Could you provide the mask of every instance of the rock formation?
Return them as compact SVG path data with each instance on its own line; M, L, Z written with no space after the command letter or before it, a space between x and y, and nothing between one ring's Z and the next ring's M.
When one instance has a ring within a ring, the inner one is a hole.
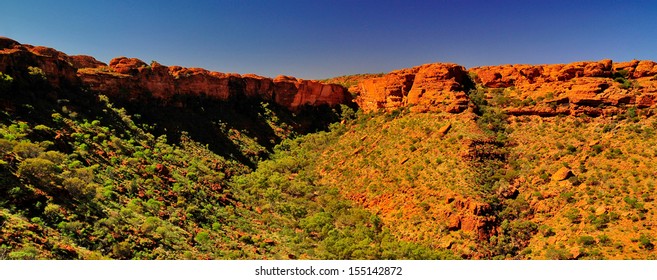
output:
M11 76L18 82L22 82L26 84L32 84L42 78L39 74L43 74L48 84L54 87L64 87L79 86L80 82L76 74L76 69L70 63L67 55L51 48L41 47L36 47L29 45L23 45L13 40L4 37L0 37L0 72ZM41 71L35 71L37 67Z
M567 64L537 65L508 65L476 67L467 71L461 66L453 64L430 64L394 71L381 77L363 79L351 90L360 96L355 100L364 111L371 111L382 109L390 111L403 106L410 106L413 111L443 111L458 113L466 109L468 104L467 91L474 89L476 85L488 92L491 99L491 89L499 89L497 94L503 94L510 103L502 105L508 114L550 116L560 114L587 114L592 115L613 114L623 111L625 107L645 108L654 106L657 101L657 63L650 61L635 61L614 63L610 59L596 62L578 62Z
M428 64L407 69L394 71L382 77L362 80L355 89L359 97L355 100L364 111L371 111L381 109L392 110L402 106L413 105L413 110L421 112L426 111L446 111L457 113L467 108L468 101L465 87L468 82L468 74L464 67L454 64Z
M428 64L406 69L397 70L385 75L359 75L360 82L349 89L358 96L355 101L366 112L382 109L390 111L409 105L414 112L439 111L460 113L469 107L468 91L477 88L487 90L487 98L493 98L492 94L502 94L510 104L500 104L507 113L514 115L530 115L551 116L559 114L582 114L595 115L616 114L624 111L628 107L647 108L657 105L657 63L650 61L634 61L614 63L609 59L596 62L578 62L567 64L537 65L505 65L476 67L469 70L455 64ZM351 94L343 86L281 76L272 79L251 74L242 75L216 72L198 68L188 68L177 66L164 66L156 62L148 64L138 59L122 57L112 59L108 65L92 57L83 55L69 56L51 48L21 44L11 39L0 37L0 72L7 74L26 84L31 84L39 73L36 68L41 69L50 87L59 88L86 86L92 90L116 98L147 101L153 99L162 103L183 106L184 96L198 96L223 101L235 99L250 98L273 102L294 111L306 105L310 106L347 104L352 102Z
M166 67L154 61L149 65L139 59L122 57L112 59L108 66L92 57L80 55L70 56L50 48L24 45L7 38L0 38L0 71L23 81L29 81L29 66L40 68L44 72L50 86L57 88L76 87L83 85L94 91L116 98L147 101L153 98L163 103L171 103L182 106L180 97L189 96L203 96L210 99L222 101L244 98L252 98L273 102L294 111L306 105L312 106L327 105L332 106L351 103L352 97L344 87L332 84L325 84L315 81L282 76L272 79L250 74L244 75L220 73L198 68L186 68L178 66Z
M484 87L504 89L504 94L521 104L509 104L506 109L508 113L519 115L533 114L546 116L566 113L571 114L582 114L597 115L618 113L624 107L646 108L654 105L657 97L657 63L650 61L634 61L618 63L614 63L610 60L603 60L598 62L579 62L567 64L539 65L511 65L476 67L470 70L476 82Z

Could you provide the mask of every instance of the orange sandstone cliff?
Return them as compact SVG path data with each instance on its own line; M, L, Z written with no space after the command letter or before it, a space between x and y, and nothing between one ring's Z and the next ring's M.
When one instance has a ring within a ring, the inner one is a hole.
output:
M484 89L489 99L503 94L508 102L501 105L507 113L515 115L531 115L584 114L593 115L616 114L628 107L646 108L655 106L657 102L657 63L650 61L634 61L615 63L608 59L596 62L578 62L567 64L537 65L506 65L477 67L467 70L462 66L454 64L434 63L394 71L382 76L364 76L356 85L349 88L356 97L355 101L360 108L367 112L381 109L390 111L408 105L415 112L440 111L459 113L468 109L469 100L468 93L476 89ZM275 103L294 111L304 106L352 104L352 94L343 86L285 76L280 76L273 79L250 74L244 75L214 72L199 68L188 68L177 66L164 66L154 61L149 65L138 59L122 57L112 59L108 65L92 57L83 55L69 56L51 48L21 44L9 38L0 37L0 71L22 81L34 82L35 68L41 69L49 85L54 88L61 88L85 86L102 94L127 100L146 100L155 99L165 103L181 106L185 96L200 96L221 101L246 98L254 98Z
M42 70L52 88L65 88L83 85L94 91L110 96L130 100L149 100L153 98L165 103L173 103L181 106L179 96L204 96L210 99L222 101L245 98L255 98L265 101L270 101L294 111L304 106L334 105L351 103L351 94L342 86L284 76L273 79L250 74L244 75L220 73L198 68L186 68L178 66L166 67L154 61L149 65L138 59L121 57L112 59L108 66L92 57L82 55L70 56L50 48L25 45L7 38L0 38L0 71L23 81L30 81L30 67L37 67Z
M470 70L476 82L485 87L494 88L505 88L505 94L514 100L519 101L521 106L512 104L507 108L507 113L520 115L525 114L552 115L560 113L599 115L617 113L625 107L634 107L643 108L655 106L657 94L657 63L650 61L634 61L618 63L614 63L610 60L603 60L598 62L579 62L567 64L539 65L509 65L477 67Z
M467 70L463 67L453 64L429 64L407 69L394 71L382 77L364 79L351 89L358 95L356 102L364 111L372 111L380 109L393 110L402 106L410 106L413 111L446 111L458 114L467 108L469 91L477 88L495 91L506 96L510 103L503 106L508 114L525 115L587 114L591 115L612 114L622 111L624 107L634 107L643 108L655 106L657 99L657 63L650 61L636 61L613 63L610 59L597 62L578 62L567 64L537 65L506 65L477 67ZM493 98L489 92L488 98Z
M366 111L371 111L379 109L394 109L402 106L413 105L415 111L448 111L454 113L461 112L467 108L468 100L466 93L469 80L468 74L464 67L454 64L427 64L411 68L394 71L382 77L362 80L354 89L359 96L356 101L361 108Z

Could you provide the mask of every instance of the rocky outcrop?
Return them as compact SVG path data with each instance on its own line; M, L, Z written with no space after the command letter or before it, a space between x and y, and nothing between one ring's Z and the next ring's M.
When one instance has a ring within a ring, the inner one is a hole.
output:
M499 89L496 94L502 94L509 104L495 104L504 108L507 113L515 115L529 115L552 116L560 114L582 114L597 115L614 114L624 111L626 107L648 108L657 104L657 63L650 61L635 61L614 63L610 59L594 62L578 62L567 64L535 65L506 65L475 67L466 72L463 67L453 64L429 64L395 71L380 77L365 78L349 90L358 95L356 102L365 111L373 111L381 109L389 111L405 106L412 106L411 110L418 112L433 111L461 112L467 108L469 99L466 93L476 84L488 93L487 97L492 99L494 90Z
M569 168L565 167L563 167L558 170L552 175L552 180L557 181L561 181L565 180L569 178L574 175L573 174L572 172Z
M304 80L283 76L272 79L251 74L244 75L220 73L198 68L186 68L178 66L167 67L153 61L150 66L139 59L122 57L113 59L110 63L107 72L101 68L89 69L83 69L79 74L83 82L88 85L94 90L113 96L123 96L130 92L129 98L137 99L153 97L162 100L180 100L174 96L202 96L216 100L228 100L236 98L257 98L267 101L271 101L292 110L296 110L305 105L313 106L346 104L351 102L351 96L343 86L321 83L316 81Z
M49 87L56 88L61 88L79 86L80 81L76 74L77 69L69 63L69 59L67 55L54 49L43 47L36 47L29 45L23 45L9 38L0 37L0 72L12 76L16 82L21 83L25 86L36 86L36 84L41 84L41 80L45 79Z
M637 60L615 63L609 59L595 62L578 62L567 64L537 65L508 65L475 67L467 71L464 67L454 64L428 64L396 71L383 75L358 75L358 84L349 89L358 96L355 101L366 112L382 109L389 111L409 105L414 112L441 111L459 113L468 108L469 100L467 92L474 88L474 82L487 91L487 98L493 98L491 91L498 89L510 104L496 104L512 115L530 115L551 116L561 114L582 114L597 115L616 114L624 111L626 107L648 108L657 105L657 62ZM148 64L138 59L122 57L112 59L108 65L89 56L80 55L70 56L51 48L21 44L8 38L0 37L0 71L13 77L24 86L34 86L44 79L48 87L55 88L78 87L82 85L106 95L130 101L155 99L162 103L184 106L185 97L192 96L222 101L247 98L269 101L295 111L304 106L334 105L352 103L352 96L343 86L281 76L272 79L251 74L242 75L209 71L204 69L162 65L156 62Z
M514 86L518 87L527 84L543 84L557 82L563 82L582 77L612 77L612 60L603 60L598 62L579 62L568 64L536 65L507 65L476 67L469 70L470 72L475 74L475 82L480 83L485 87L494 88L504 88Z
M78 69L83 68L94 68L105 67L108 65L104 63L97 60L93 57L86 55L73 55L75 56L70 56L70 62L73 66L74 67Z
M502 104L507 113L515 115L535 115L548 116L560 114L578 114L601 115L618 113L626 107L645 108L655 106L657 99L657 63L650 61L640 61L636 60L628 62L614 63L609 59L596 62L579 62L567 64L541 65L509 65L476 67L469 70L476 82L487 88L504 89L503 94L515 104Z
M355 100L364 111L372 111L380 109L391 110L404 106L413 105L412 110L421 112L430 111L446 111L457 113L466 109L468 102L465 86L469 80L468 75L464 67L454 64L427 64L421 66L395 71L381 77L362 80L355 89L359 97Z
M344 87L332 84L324 84L316 81L297 79L293 77L282 76L272 79L251 74L243 75L214 72L198 68L186 68L178 66L167 67L155 62L148 65L139 59L120 57L112 60L105 72L102 68L94 69L82 69L79 74L83 82L88 85L94 90L113 96L123 96L130 92L129 98L137 99L154 97L163 100L179 100L174 96L202 96L216 100L228 100L236 98L257 98L275 103L291 110L296 110L305 105L313 106L346 104L351 102L351 96Z
M480 202L459 196L451 196L447 198L446 203L450 205L454 212L449 212L441 213L445 216L441 218L446 222L447 229L453 231L461 230L476 233L478 240L488 240L490 236L494 235L496 231L496 220L494 215L492 215L493 211L489 204Z
M0 71L23 81L30 81L28 66L40 68L45 74L49 84L55 88L87 86L92 90L112 97L130 101L140 100L145 101L155 99L160 102L183 106L185 96L200 96L219 101L248 98L270 101L294 111L304 106L335 105L351 103L351 95L343 86L332 84L324 84L317 81L299 79L283 76L272 79L250 74L244 75L220 73L198 68L186 68L178 66L167 67L155 62L148 64L138 59L122 57L112 59L108 65L99 61L92 57L83 55L71 56L50 48L24 45L7 38L0 38Z

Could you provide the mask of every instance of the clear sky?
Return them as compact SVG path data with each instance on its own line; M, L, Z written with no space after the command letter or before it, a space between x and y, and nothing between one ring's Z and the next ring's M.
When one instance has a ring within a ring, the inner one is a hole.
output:
M657 60L657 1L614 1L610 0L580 1L489 0L485 1L445 0L424 1L358 0L282 0L186 1L150 0L120 1L66 0L58 1L2 0L0 4L0 34L26 44L49 46L69 54L89 54L104 62L118 56L136 57L148 62L155 60L163 64L205 68L221 72L252 73L271 77L282 74L311 79L358 73L378 73L433 62L452 62L467 66L526 63L533 64L558 63L609 58L615 61L638 59Z

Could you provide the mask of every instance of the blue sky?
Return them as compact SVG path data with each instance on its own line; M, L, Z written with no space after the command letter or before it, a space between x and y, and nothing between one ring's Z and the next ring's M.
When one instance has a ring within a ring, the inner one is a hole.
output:
M359 73L378 73L433 62L452 62L468 66L526 63L533 64L558 63L609 58L618 61L637 59L657 60L657 1L536 1L532 0L514 1L495 0L483 1L447 0L423 1L358 0L252 1L151 1L60 1L2 0L0 4L0 35L28 44L49 46L70 54L89 54L104 62L118 56L136 57L148 62L155 60L163 64L205 68L221 72L252 73L272 77L281 74L312 79Z

